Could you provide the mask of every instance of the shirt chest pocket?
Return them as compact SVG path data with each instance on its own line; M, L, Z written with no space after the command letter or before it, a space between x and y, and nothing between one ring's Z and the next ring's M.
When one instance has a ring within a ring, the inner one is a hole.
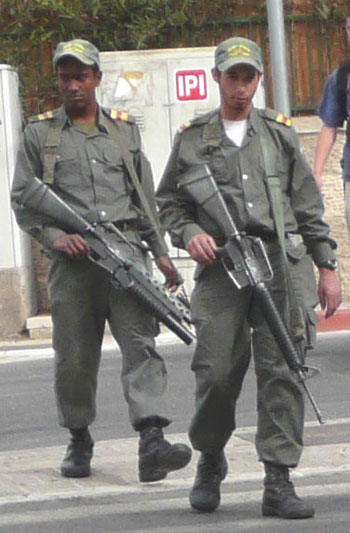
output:
M74 180L72 180L72 176L80 176L82 173L81 158L78 149L74 146L60 148L56 156L54 171L54 179L61 184L68 182L74 186Z
M117 193L119 197L124 196L130 193L132 189L132 183L130 178L122 155L120 149L116 146L108 146L108 145L103 148L100 155L96 157L96 159L98 166L99 184L114 193ZM132 158L134 153L130 151Z
M123 172L124 168L124 163L122 155L118 148L110 146L108 146L103 149L101 156L97 158L99 162L103 167L103 170L108 173L109 172Z

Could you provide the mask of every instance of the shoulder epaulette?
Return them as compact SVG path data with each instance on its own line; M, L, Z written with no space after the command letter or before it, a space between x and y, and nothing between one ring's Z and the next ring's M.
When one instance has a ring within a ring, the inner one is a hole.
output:
M292 127L292 122L291 118L288 117L282 113L272 109L267 108L266 110L265 108L264 114L267 119L273 120L288 127Z
M54 111L47 111L30 117L28 118L28 122L35 122L52 119L54 116Z
M178 133L180 133L180 134L190 128L190 127L199 125L206 124L216 111L214 110L215 111L210 111L202 115L195 117L192 119L182 124L178 129Z
M184 123L178 128L178 133L180 133L180 134L186 130L191 127L191 121L188 121Z
M114 109L105 109L105 110L107 114L111 119L120 121L133 123L135 122L135 118L127 112L122 110Z

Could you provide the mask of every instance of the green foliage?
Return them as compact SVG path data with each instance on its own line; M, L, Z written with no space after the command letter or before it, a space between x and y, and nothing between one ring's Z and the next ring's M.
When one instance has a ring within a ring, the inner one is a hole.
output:
M337 22L339 19L344 17L344 13L349 12L348 0L317 0L316 11L318 15L321 19L325 21L329 21L333 20Z
M60 41L79 37L90 40L101 50L124 50L192 46L206 46L215 44L224 35L229 35L239 23L239 17L245 16L251 19L265 15L265 0L9 0L0 0L0 63L8 63L18 68L22 85L22 94L26 111L32 113L43 109L49 103L55 103L56 92L51 65L51 57L56 44ZM346 13L348 0L315 0L316 11L323 21ZM296 2L284 0L289 13L293 12Z
M43 42L65 40L78 36L95 39L96 43L106 49L124 48L123 49L150 47L153 43L158 46L165 40L164 30L178 25L193 24L200 25L209 18L213 18L213 14L231 16L234 11L234 3L228 0L210 0L206 1L182 0L69 0L23 0L19 3L15 0L2 0L0 8L0 30L1 40L9 41L23 39L28 40L31 46L36 46ZM243 0L239 0L235 5L240 5ZM5 54L2 49L1 55Z
M58 42L78 37L90 40L101 50L162 48L163 47L212 44L203 33L203 27L209 19L232 16L236 6L241 5L245 0L233 1L227 0L46 0L1 0L0 9L0 63L8 63L19 69L25 106L28 112L36 112L45 106L45 101L54 99L55 90L50 63L50 55Z

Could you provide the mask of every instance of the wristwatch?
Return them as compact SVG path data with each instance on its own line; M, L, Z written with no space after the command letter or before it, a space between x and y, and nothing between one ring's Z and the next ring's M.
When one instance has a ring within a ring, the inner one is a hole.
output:
M318 265L319 268L325 268L331 270L336 270L338 265L337 260L335 259L330 259L328 260L323 262Z

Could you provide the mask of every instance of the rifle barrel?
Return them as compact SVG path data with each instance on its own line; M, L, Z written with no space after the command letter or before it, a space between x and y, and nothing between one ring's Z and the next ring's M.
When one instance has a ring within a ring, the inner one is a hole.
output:
M312 407L320 424L324 424L325 420L310 390L305 381L305 376L304 374L301 370L297 372L299 376L301 385L304 389Z

